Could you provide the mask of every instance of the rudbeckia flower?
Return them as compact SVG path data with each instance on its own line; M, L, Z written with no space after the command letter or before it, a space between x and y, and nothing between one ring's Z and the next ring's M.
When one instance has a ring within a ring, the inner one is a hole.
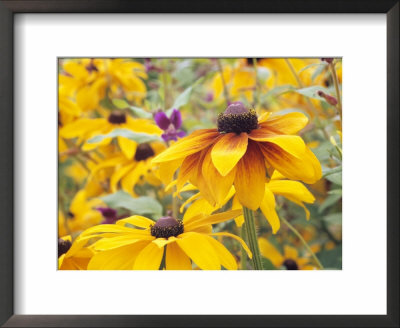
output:
M134 191L134 186L141 181L141 179L155 185L160 184L160 181L154 176L153 169L155 169L155 165L151 161L154 157L165 149L165 145L160 142L155 142L151 143L143 143L134 147L134 154L130 157L128 157L123 154L115 154L104 160L92 168L89 182L96 180L98 173L105 169L113 168L113 172L110 177L110 192L116 192L120 183L123 190L129 193L134 197L138 197Z
M175 171L181 166L176 184L179 192L188 180L199 189L202 196L212 205L221 204L234 184L239 203L250 209L255 210L261 206L265 193L265 184L267 180L267 172L270 177L274 168L290 180L299 180L312 184L319 180L322 175L321 165L316 157L305 144L301 137L293 135L307 125L308 119L302 113L291 113L280 116L272 116L267 112L258 118L254 110L247 110L239 101L228 106L225 112L218 116L218 129L204 129L195 131L190 135L180 140L156 157L153 162L160 164L160 175L164 183L170 182Z
M105 204L99 199L94 198L92 199L88 199L86 190L81 190L77 192L72 201L66 218L63 216L59 216L59 226L65 227L65 223L68 227L67 230L73 233L80 231L97 224L101 223L102 219L102 215L95 208L99 206L103 206ZM67 222L63 222L64 219Z
M136 132L141 132L151 134L161 135L161 130L149 120L143 119L135 119L124 113L119 111L114 111L106 118L96 118L92 119L88 118L81 118L65 126L60 129L60 134L62 137L67 139L79 137L81 140L86 141L97 135L105 135L111 132L115 129L127 129ZM136 151L137 143L134 141L119 135L117 138L119 146L123 152L128 158L132 158ZM85 142L82 147L82 150L87 151L94 149L100 146L104 146L110 144L112 138L105 138L101 141L92 143Z
M298 251L294 248L288 245L284 245L284 253L282 254L265 238L260 238L258 239L261 255L270 260L273 265L277 268L282 268L288 270L317 270L317 267L310 264L310 259L306 258L299 257Z
M316 200L311 193L301 182L288 180L276 171L275 171L270 180L265 183L264 197L260 205L260 209L271 226L274 234L280 229L280 220L275 208L275 195L280 195L300 206L304 209L307 221L310 217L310 211L305 207L304 203L312 203ZM195 194L182 204L181 213L186 205L193 201L186 212L191 214L204 213L210 214L223 206L232 198L232 209L239 209L242 207L235 193L235 189L233 186L223 201L221 205L212 206L202 197L200 193ZM241 226L244 222L244 217L241 215L235 218L236 225ZM198 188L187 185L181 191L195 190Z
M101 225L90 228L83 232L76 241L81 244L95 238L99 239L90 246L95 252L88 265L88 270L156 270L160 269L165 252L165 270L192 270L192 261L202 270L220 270L221 266L230 270L237 270L237 262L233 255L219 242L213 236L230 237L238 241L247 252L251 259L251 253L244 241L235 235L225 232L212 233L212 225L232 219L241 214L241 210L235 210L209 216L199 215L180 221L170 216L160 218L156 222L142 216L134 216L117 221L115 225Z
M78 243L72 247L72 241L71 236L67 235L58 239L58 266L59 270L86 270L90 259L92 257L93 253L90 248L81 248L82 245Z

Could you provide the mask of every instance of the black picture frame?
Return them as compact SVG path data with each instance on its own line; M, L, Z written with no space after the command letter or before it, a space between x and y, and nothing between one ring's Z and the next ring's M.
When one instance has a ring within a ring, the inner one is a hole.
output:
M1 112L0 127L0 214L0 323L5 327L132 327L168 326L179 327L211 326L252 327L399 327L399 144L399 0L279 0L264 1L248 0L207 0L199 1L169 0L134 1L120 0L58 0L32 0L28 1L10 0L0 0L0 108ZM14 213L14 169L13 157L14 153L13 136L19 131L14 131L13 90L13 42L14 14L21 13L156 13L162 13L385 13L387 18L387 315L323 315L282 316L278 315L232 316L215 315L211 316L193 316L183 315L162 316L124 315L112 316L92 315L14 315L13 227Z

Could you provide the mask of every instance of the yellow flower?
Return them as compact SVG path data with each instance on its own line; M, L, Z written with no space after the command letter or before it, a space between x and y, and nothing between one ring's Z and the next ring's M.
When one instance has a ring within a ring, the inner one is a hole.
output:
M86 190L80 190L76 194L71 203L67 217L59 216L59 230L65 223L61 221L66 219L66 223L70 232L72 233L76 232L81 231L87 228L100 223L103 219L101 213L94 208L99 206L103 206L105 204L99 199L88 199Z
M141 132L151 134L161 135L162 131L154 124L150 120L142 119L134 119L122 112L118 111L113 111L108 118L96 118L92 119L88 118L81 118L65 126L60 129L60 134L62 137L67 139L79 137L80 141L86 141L97 135L104 135L109 133L116 129L127 129L136 132ZM118 135L117 139L119 146L123 152L128 158L132 158L136 151L137 143L134 141ZM112 138L105 138L101 141L92 143L85 142L82 147L82 150L87 151L92 150L100 146L104 146L110 144Z
M71 236L65 236L58 239L58 266L59 270L86 270L90 259L92 257L93 253L90 248L81 248L82 244L77 243L76 242L72 248L72 241Z
M266 174L272 175L274 168L291 180L301 180L307 183L314 183L320 179L322 175L321 167L318 160L300 137L293 135L306 126L308 120L303 114L295 112L280 116L270 116L271 113L264 113L258 120L254 110L247 111L241 103L234 103L229 106L225 112L218 117L218 129L207 129L199 130L180 140L156 157L153 162L160 164L160 177L164 183L171 181L174 172L181 166L177 181L177 188L179 192L188 180L198 188L202 196L212 205L221 205L233 184L240 203L248 208L255 210L259 208L264 198L265 190Z
M310 260L306 258L299 257L298 251L294 248L288 245L284 245L284 252L283 256L266 238L260 238L258 239L261 255L270 260L273 265L277 268L284 268L287 270L314 270L318 269L314 266L309 264Z
M146 96L146 86L142 80L147 78L144 65L129 59L94 59L84 58L76 60L65 60L62 65L63 72L59 74L59 82L61 87L65 88L66 92L71 98L75 97L78 107L84 111L88 111L96 109L99 105L100 101L105 97L107 88L111 91L109 95L112 98L117 97L125 97L132 101L139 102Z
M89 182L95 181L96 177L100 171L110 168L114 168L113 172L110 177L110 191L114 193L118 190L119 181L123 190L129 193L134 197L137 197L134 191L134 186L142 179L154 185L159 185L160 181L154 176L153 171L155 165L151 163L152 158L166 148L165 145L160 142L154 142L152 143L146 143L140 144L134 149L135 153L129 158L122 154L116 154L111 156L92 168L90 177L89 178Z
M113 225L101 225L90 228L82 233L76 241L78 243L100 238L90 246L95 252L88 265L88 270L159 270L165 252L165 269L170 270L192 270L192 261L202 270L220 270L221 266L230 270L237 270L237 262L230 252L212 236L221 236L230 237L238 241L247 252L251 259L251 253L244 241L235 235L225 232L212 233L212 225L229 220L241 214L241 209L208 216L199 215L179 221L170 216L162 217L156 222L142 216L133 216L118 221Z
M264 197L260 205L260 209L271 226L274 234L280 229L280 220L275 208L275 195L279 195L283 196L289 200L302 207L305 210L307 221L310 216L309 210L305 207L304 203L312 203L316 200L309 190L301 183L297 181L288 180L276 171L275 171L270 180L265 183ZM233 186L219 207L219 205L212 206L202 197L200 193L195 194L186 201L181 207L181 213L187 204L193 201L186 213L193 215L200 213L205 213L209 214L224 206L233 196L232 209L239 209L242 207L238 199L235 195L235 189ZM236 225L241 226L244 222L244 217L241 215L235 218ZM182 191L193 190L198 189L187 184Z

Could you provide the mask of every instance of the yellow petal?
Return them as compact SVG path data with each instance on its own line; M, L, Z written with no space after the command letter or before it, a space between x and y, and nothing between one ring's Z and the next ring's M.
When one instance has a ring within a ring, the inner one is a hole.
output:
M215 167L212 162L212 151L215 147L214 148L210 148L207 153L203 161L202 170L202 175L205 181L208 185L208 187L213 197L216 202L216 206L220 207L224 203L225 199L229 192L233 184L236 172L236 167L234 167L224 176L221 175ZM219 141L217 144L221 143Z
M266 160L282 174L286 177L292 180L301 180L307 183L313 184L321 178L322 174L320 163L308 148L305 149L302 155L298 155L302 158L294 156L273 143L259 143L260 148L262 151Z
M164 251L163 246L162 248L158 247L155 243L151 242L140 252L135 261L133 267L134 270L158 270L160 266Z
M159 248L163 248L164 246L174 242L178 239L172 236L167 239L165 238L157 238L153 240L153 243L157 245Z
M296 249L295 248L288 245L285 245L284 248L284 255L286 259L291 259L296 260L298 257L298 253Z
M266 186L263 200L260 206L260 208L262 212L271 226L273 234L274 234L279 230L280 226L280 221L275 209L275 199L274 195L268 187Z
M244 240L237 236L233 234L225 232L219 232L215 233L212 233L209 235L214 236L220 236L229 237L234 239L238 241L247 253L250 259L252 258L252 253L245 242L244 241Z
M107 121L101 117L97 119L79 119L65 126L60 129L60 136L67 139L71 138L80 137L94 131L100 130L107 125Z
M118 182L129 172L135 168L136 164L135 162L132 163L128 165L118 168L117 167L115 171L112 175L110 179L110 186L111 192L115 193L118 190L117 185L118 187Z
M254 210L258 209L262 201L264 193L266 176L266 170L263 156L256 143L254 142L249 142L247 152L239 162L237 166L237 170L234 183L237 197L242 205Z
M298 136L283 135L281 136L277 136L261 138L252 138L253 140L266 142L271 143L272 143L278 146L288 153L300 159L304 157L304 153L306 148L306 146L302 138Z
M131 270L136 258L141 251L145 246L152 242L146 241L142 241L133 244L124 246L106 251L102 251L95 254L91 259L88 265L87 270Z
M281 134L295 134L306 126L308 122L308 118L302 113L298 112L294 112L283 115L270 117L261 125L274 132Z
M122 225L123 226L128 223L129 224L139 227L148 229L150 226L155 224L155 221L152 220L142 216L136 215L133 216L130 216L130 217L119 220L115 223L118 225Z
M263 238L258 239L260 251L262 255L263 256L271 261L273 265L277 268L281 266L284 260L283 256L280 253L267 239Z
M216 206L212 206L208 201L203 198L200 198L191 204L187 209L185 213L183 218L183 222L189 222L191 218L193 218L198 215L200 214L204 215L208 215L210 214L217 209ZM199 193L194 195L198 196L197 197L201 195Z
M143 161L139 161L134 169L127 175L121 179L121 185L123 190L129 193L134 197L136 196L135 192L134 191L134 187L139 180L141 176L146 174L148 169L147 164Z
M176 160L163 162L159 164L159 170L160 180L166 185L170 183L173 178L173 176L175 172L182 163L184 159L185 158L181 158Z
M267 185L270 190L275 194L279 194L285 197L304 208L308 220L310 214L308 210L304 205L303 202L309 203L313 203L315 201L315 197L311 193L303 184L297 181L285 180L271 180Z
M194 132L190 135L182 139L175 143L170 147L153 159L153 163L157 163L179 159L190 155L200 151L212 144L219 135L216 129L202 129Z
M199 162L201 161L201 154L200 152L187 156L182 163L177 180L177 191L179 192L187 181L192 178L192 175L197 180Z
M220 270L220 262L219 258L214 249L206 237L201 234L193 232L189 232L180 235L176 242L179 246L193 262L195 262L200 269L205 270Z
M230 220L242 214L242 209L237 209L239 210L233 210L207 216L200 216L196 219L194 218L187 223L185 223L185 228L184 226L185 231L190 231L195 228L199 227L203 225L210 225Z
M120 136L118 138L117 136L118 143L122 151L128 159L133 159L134 156L136 151L137 145L138 144L134 141Z
M113 156L101 162L97 165L91 169L91 178L95 176L99 171L106 168L113 167L117 166L118 164L125 165L123 164L128 164L124 156L122 156L118 154L118 155Z
M166 269L169 270L191 270L192 268L191 262L190 259L182 250L176 243L172 243L167 246L166 251Z
M139 241L144 239L145 240L144 236L138 235L140 236L130 235L132 234L129 234L125 235L121 235L111 238L103 238L99 240L92 245L92 248L97 251L104 251L122 247L122 246L134 244ZM141 239L135 239L139 237ZM151 240L151 238L148 239Z
M236 165L246 152L248 143L248 138L246 133L241 133L239 136L235 133L227 133L220 138L214 145L212 148L211 155L212 161L215 167L222 176L226 176Z
M87 229L81 233L80 237L95 235L101 233L132 233L145 235L149 235L149 232L145 230L134 229L129 227L122 226L114 224L101 224Z
M266 112L264 113L258 117L258 123L260 124L268 120L268 119L272 113L273 112Z
M208 236L206 236L213 247L215 251L218 256L222 266L224 267L228 270L237 270L237 263L235 259L232 255L226 248L225 246L213 238Z

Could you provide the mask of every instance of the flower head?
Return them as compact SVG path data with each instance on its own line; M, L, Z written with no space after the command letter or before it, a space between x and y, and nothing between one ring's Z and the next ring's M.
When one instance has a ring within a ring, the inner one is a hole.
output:
M225 112L218 117L218 129L206 129L198 130L177 142L152 160L160 165L160 177L164 183L169 183L172 179L174 171L180 167L177 183L177 188L179 192L188 181L197 187L202 195L211 205L222 204L233 184L240 204L254 210L258 209L263 201L265 190L265 184L275 169L289 179L303 181L307 183L314 183L322 177L320 162L305 144L301 137L293 135L306 126L308 119L304 114L295 112L280 116L272 115L268 112L257 118L255 111L246 109L242 103L236 102L228 106Z
M185 136L185 132L180 129L182 122L182 118L180 113L178 109L173 109L171 116L168 118L164 112L159 112L155 114L154 118L157 126L164 130L164 134L161 135L164 141L176 140Z
M96 240L90 247L95 252L88 265L89 270L99 270L103 269L116 270L129 270L133 269L146 270L158 270L161 266L163 255L165 250L165 269L170 270L192 270L192 261L202 270L218 270L222 267L232 270L237 269L237 262L231 253L219 242L212 236L221 236L230 237L238 241L251 257L251 253L244 241L235 235L225 232L212 233L212 224L223 222L241 215L242 210L236 210L210 215L199 215L188 217L181 221L169 216L162 217L156 222L145 217L137 215L117 221L114 225L101 225L90 228L83 232L75 242L83 243L89 240Z

